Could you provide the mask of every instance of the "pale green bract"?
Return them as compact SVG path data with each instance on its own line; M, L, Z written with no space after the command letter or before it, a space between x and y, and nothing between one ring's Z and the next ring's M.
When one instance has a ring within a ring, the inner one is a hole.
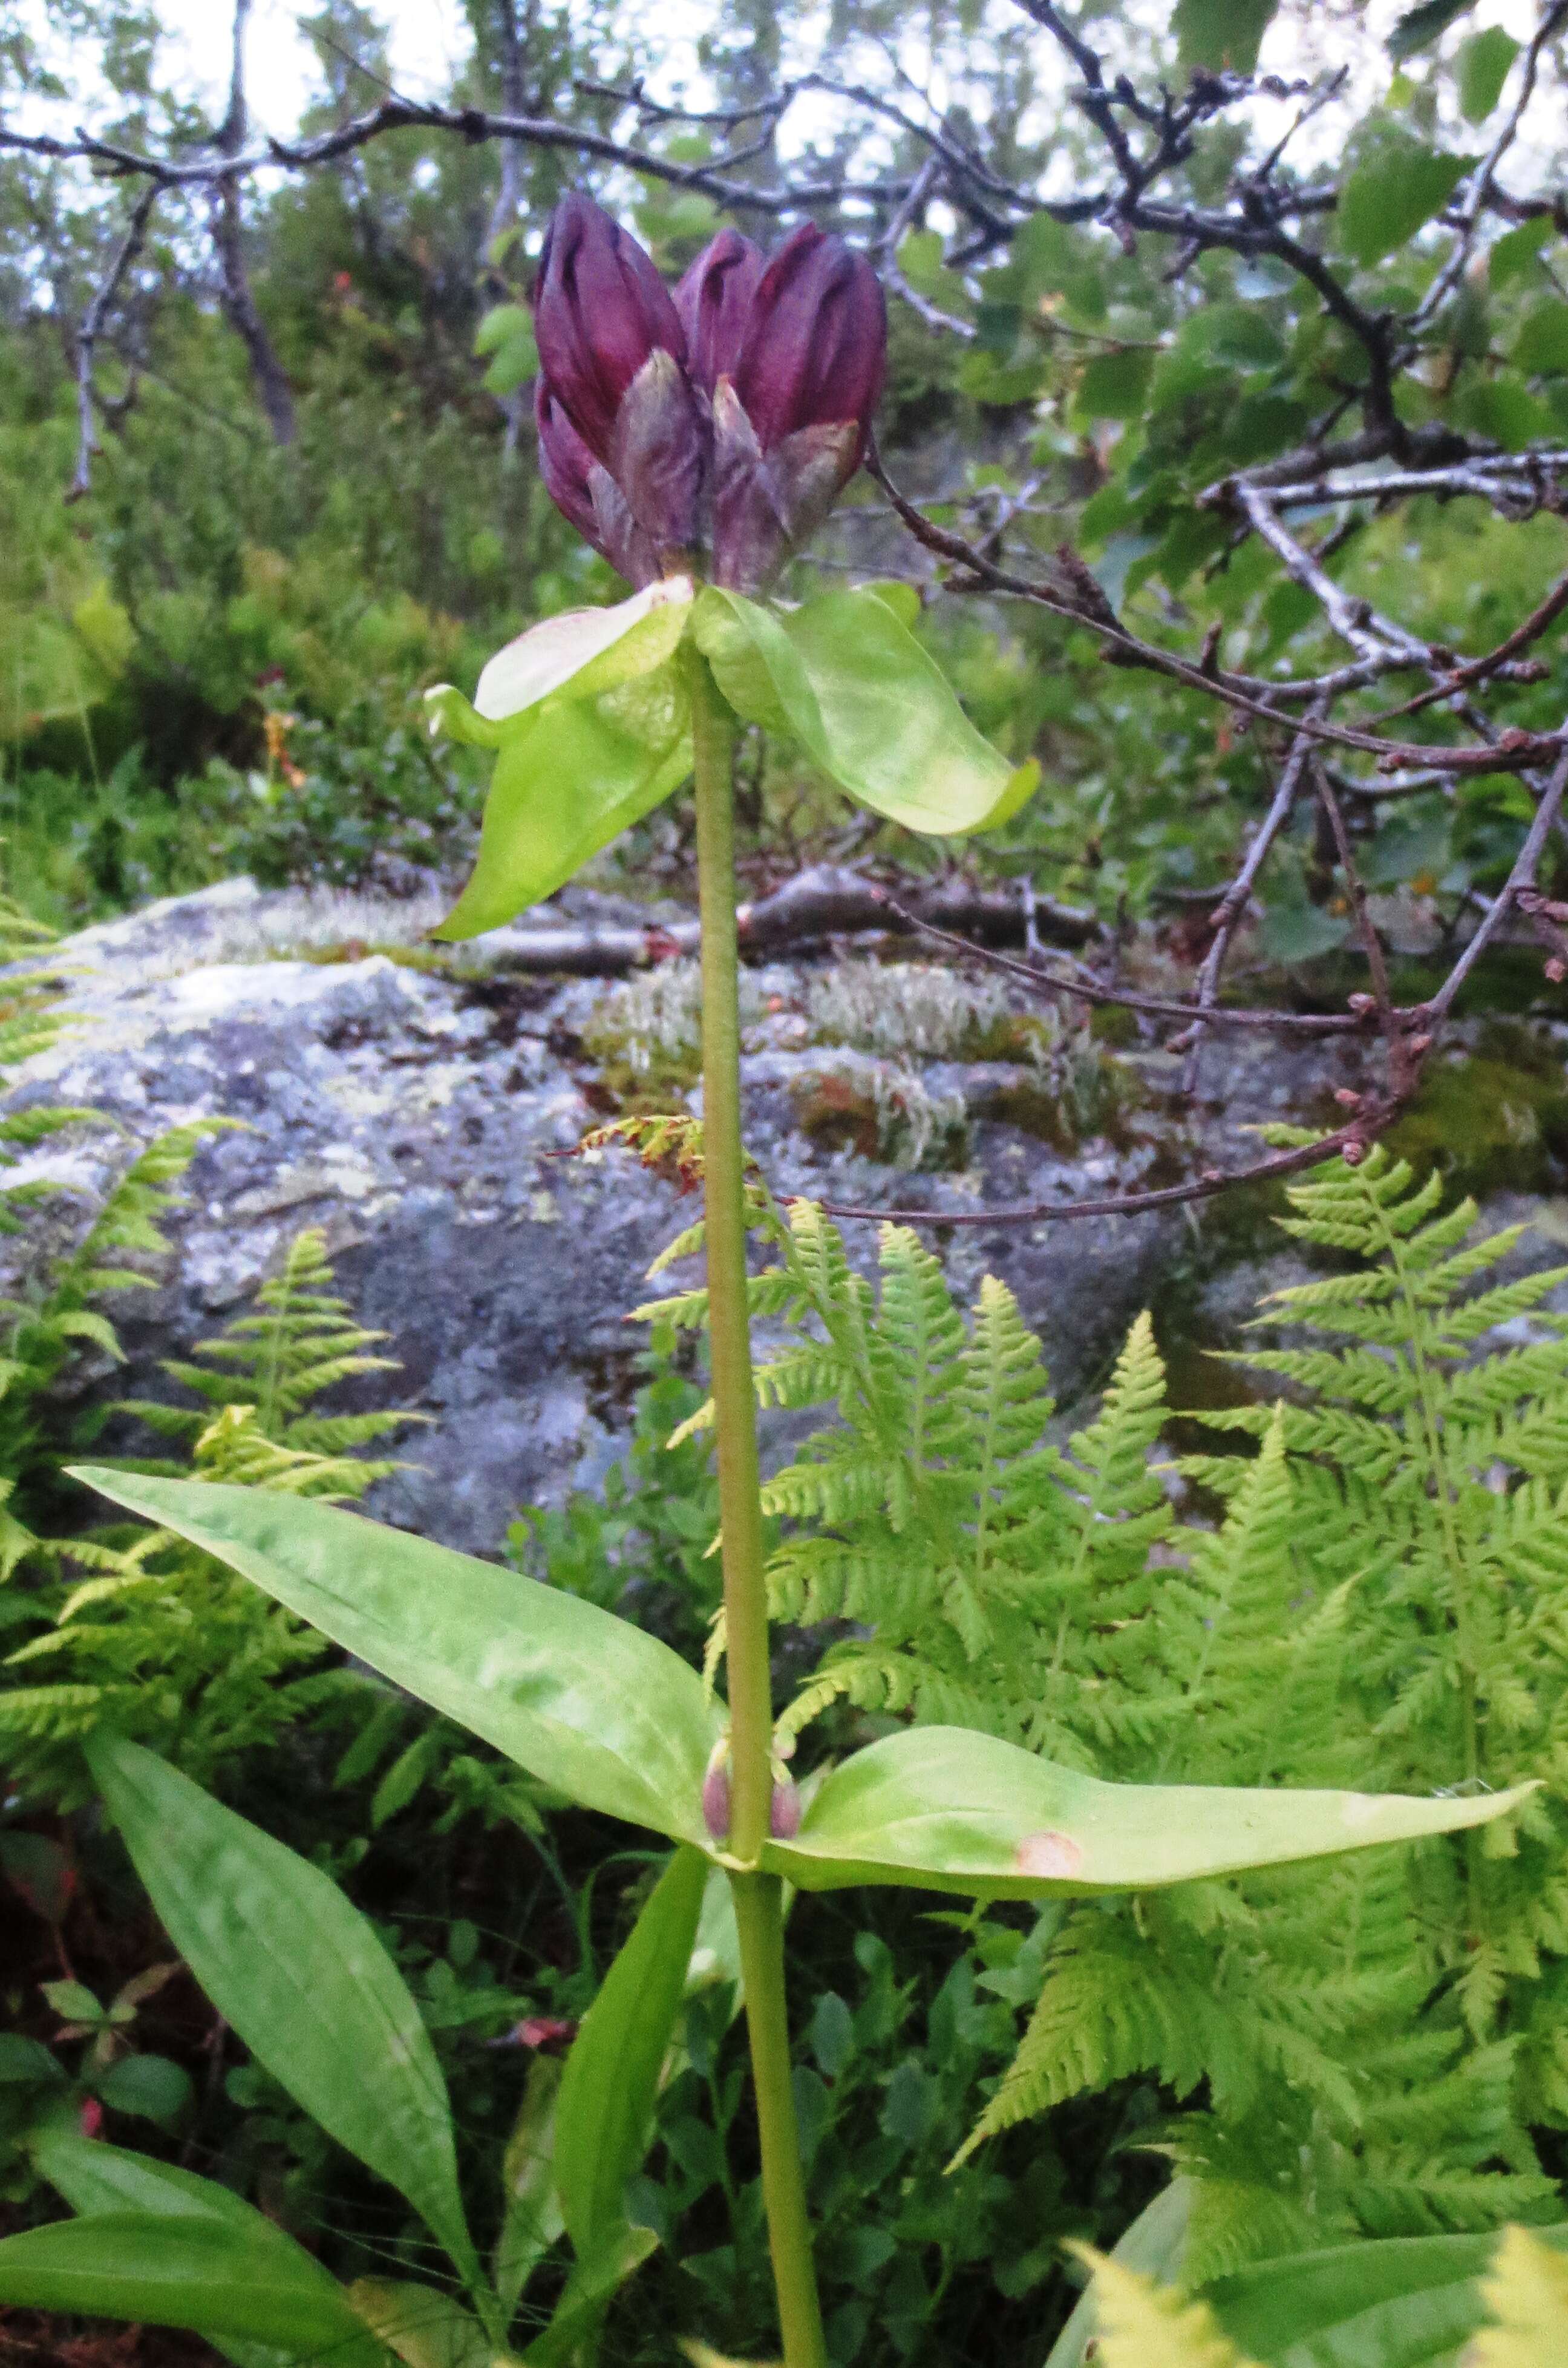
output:
M473 874L437 937L463 940L500 925L552 894L613 838L675 792L690 771L690 695L679 652L688 633L711 668L722 695L740 717L794 742L844 791L883 816L921 831L952 836L998 825L1016 812L1038 783L1038 766L1011 767L970 723L942 674L910 632L919 604L907 586L829 590L793 610L775 609L676 577L658 582L613 609L571 611L544 620L507 645L483 669L472 704L450 684L426 695L431 731L498 754Z
M497 1746L526 1770L585 1804L652 1827L731 1865L701 1817L701 1781L718 1723L695 1672L666 1647L597 1606L324 1503L230 1486L81 1468L74 1476L215 1554L378 1670ZM761 1863L809 1891L881 1883L989 1896L1032 1898L1141 1889L1453 1831L1508 1813L1535 1787L1476 1797L1429 1799L1338 1793L1108 1784L1044 1760L1016 1744L966 1729L929 1727L895 1734L848 1758L821 1782L794 1840L766 1844Z
M495 927L551 894L611 839L673 792L690 769L689 699L676 656L690 617L694 588L687 578L671 578L608 610L575 610L543 621L504 649L482 673L474 706L449 685L427 694L432 729L498 752L474 871L456 907L436 935L461 940Z
M830 590L792 610L773 610L736 594L710 587L699 598L692 630L723 695L744 719L776 726L781 714L793 736L819 768L857 801L893 821L927 835L960 835L1001 825L1020 808L1039 781L1038 765L1012 766L971 725L940 670L910 632L887 595L871 588Z

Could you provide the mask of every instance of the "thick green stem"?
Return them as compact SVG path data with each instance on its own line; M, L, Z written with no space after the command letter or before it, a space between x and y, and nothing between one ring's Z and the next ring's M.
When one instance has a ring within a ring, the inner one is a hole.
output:
M712 1387L718 1452L731 1736L731 1854L755 1866L768 1834L772 1794L772 1709L763 1536L750 1339L739 1076L738 974L730 725L701 659L689 655L701 908L706 1239ZM733 1875L761 2151L763 2185L786 2368L825 2368L826 2356L817 2297L792 2088L784 1983L781 1884L757 1872Z
M762 2182L786 2368L826 2368L826 2351L820 2313L792 2079L784 1978L782 1884L774 1875L733 1875L730 1878L738 1931L760 2144Z

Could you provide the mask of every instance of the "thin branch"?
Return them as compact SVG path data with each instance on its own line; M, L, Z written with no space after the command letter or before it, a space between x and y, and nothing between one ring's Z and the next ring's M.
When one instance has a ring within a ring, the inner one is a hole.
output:
M1469 179L1465 190L1450 216L1456 233L1452 249L1408 323L1412 335L1420 333L1460 286L1468 268L1479 223L1494 183L1495 172L1517 136L1525 114L1533 97L1541 57L1550 41L1568 20L1568 0L1555 0L1544 9L1540 23L1525 50L1517 93L1487 154Z
M1150 1017L1191 1022L1195 1012L1190 1002L1107 985L1081 970L1072 975L1041 968L998 951L986 943L965 939L913 912L882 891L881 902L900 925L958 953L1048 993L1065 994L1096 1008L1124 1009ZM1211 1029L1268 1031L1307 1039L1366 1032L1368 1019L1365 1013L1299 1013L1269 1008L1244 1008L1216 1004L1205 1018Z
M137 197L129 225L84 316L75 338L78 427L77 457L72 482L64 498L69 503L82 498L90 491L92 461L99 450L97 430L96 354L108 314L129 271L142 251L160 193L157 185L149 185Z
M247 352L257 393L278 445L292 444L296 432L293 399L288 378L256 303L244 266L244 232L239 184L231 177L213 177L207 188L210 234L219 267L222 309ZM251 0L234 0L229 105L216 142L219 158L235 158L243 149L248 127L244 74L244 46Z
M1343 814L1321 762L1314 757L1313 768L1319 800L1328 818L1364 955L1367 960L1373 997L1386 1039L1392 1044L1399 1032L1383 949L1369 908L1367 894L1355 860Z
M1393 623L1379 616L1369 600L1349 596L1327 574L1315 558L1286 530L1277 515L1272 498L1267 491L1238 479L1232 482L1232 495L1257 535L1276 552L1291 579L1312 595L1339 635L1362 657L1376 659L1392 657L1425 667L1432 663L1429 647Z
M1546 669L1538 661L1527 675L1512 664L1521 652L1541 637L1568 606L1568 575L1566 572L1526 619L1491 652L1479 658L1460 664L1444 680L1381 716L1381 721L1392 721L1419 711L1466 688L1487 679L1506 675L1515 679L1540 679Z
M1278 837L1289 825L1307 767L1314 750L1304 728L1292 742L1272 803L1250 846L1241 866L1212 916L1214 935L1198 975L1197 996L1199 1017L1193 1022L1182 1085L1183 1093L1190 1097L1197 1089L1206 1018L1215 1004L1223 966L1234 929L1252 899L1260 874ZM1319 720L1325 710L1322 701L1312 712L1311 720Z
M1506 883L1426 1009L1435 1023L1446 1018L1465 981L1509 916L1521 893L1535 888L1540 861L1568 791L1568 750L1565 746L1540 800L1534 818Z
M217 182L244 180L271 167L301 172L336 160L391 132L413 129L456 134L471 143L501 139L608 163L678 188L697 190L736 211L777 217L856 199L892 205L906 194L912 177L818 180L767 191L726 177L724 156L704 165L680 165L646 149L555 119L453 107L396 96L384 99L374 108L310 140L290 142L275 140L232 156L160 157L79 131L70 139L20 132L0 124L0 149L97 164L113 177L147 177L165 188L203 188Z
M1365 1105L1352 1120L1308 1144L1282 1151L1247 1167L1230 1171L1210 1168L1187 1183L1143 1191L1075 1201L998 1204L988 1209L959 1211L851 1205L824 1201L815 1203L834 1218L926 1226L982 1227L1129 1216L1201 1201L1243 1185L1274 1181L1341 1154L1357 1165L1373 1141L1398 1117L1403 1100Z

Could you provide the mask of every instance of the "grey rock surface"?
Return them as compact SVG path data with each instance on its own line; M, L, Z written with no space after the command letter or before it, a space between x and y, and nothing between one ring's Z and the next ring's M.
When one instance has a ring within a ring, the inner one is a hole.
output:
M232 882L80 935L57 951L71 1028L16 1079L12 1099L92 1105L115 1123L73 1130L29 1156L29 1176L69 1187L50 1222L70 1230L140 1145L174 1122L214 1116L236 1123L200 1150L171 1227L176 1252L156 1292L128 1294L113 1307L131 1367L88 1374L98 1395L170 1395L158 1363L222 1327L304 1225L324 1228L345 1293L403 1365L396 1395L431 1418L407 1447L415 1465L379 1489L372 1510L472 1552L495 1552L516 1510L602 1467L623 1416L638 1333L626 1323L653 1256L695 1211L628 1157L564 1158L605 1108L597 1064L584 1043L612 989L600 980L507 977L503 966L443 976L392 957L431 925L433 910L258 890ZM1071 1200L1255 1159L1259 1118L1321 1118L1346 1056L1217 1042L1199 1106L1176 1109L1159 1056L1142 1056L1143 1108L1067 1150L1016 1121L1020 1090L1040 1082L1009 1063L886 1059L805 1043L809 970L778 962L753 973L744 1080L748 1140L775 1189L877 1209L904 1206L969 1216L983 1204ZM960 1289L992 1270L1010 1284L1043 1340L1061 1398L1096 1387L1138 1309L1168 1300L1181 1277L1210 1277L1210 1327L1228 1332L1246 1302L1211 1279L1248 1246L1228 1246L1221 1205L1119 1219L948 1227L931 1235ZM812 1120L825 1073L859 1099L936 1111L960 1146L957 1166L907 1173ZM629 908L582 891L551 911L623 919ZM875 1258L875 1226L846 1227L857 1258ZM318 957L364 943L393 948L347 960Z

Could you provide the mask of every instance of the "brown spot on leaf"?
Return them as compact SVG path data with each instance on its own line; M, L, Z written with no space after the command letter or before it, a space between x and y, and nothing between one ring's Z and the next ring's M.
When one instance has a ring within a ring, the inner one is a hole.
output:
M1015 1863L1019 1873L1043 1878L1062 1880L1075 1876L1083 1865L1082 1847L1071 1836L1059 1831L1044 1830L1026 1837L1018 1845L1015 1854Z

